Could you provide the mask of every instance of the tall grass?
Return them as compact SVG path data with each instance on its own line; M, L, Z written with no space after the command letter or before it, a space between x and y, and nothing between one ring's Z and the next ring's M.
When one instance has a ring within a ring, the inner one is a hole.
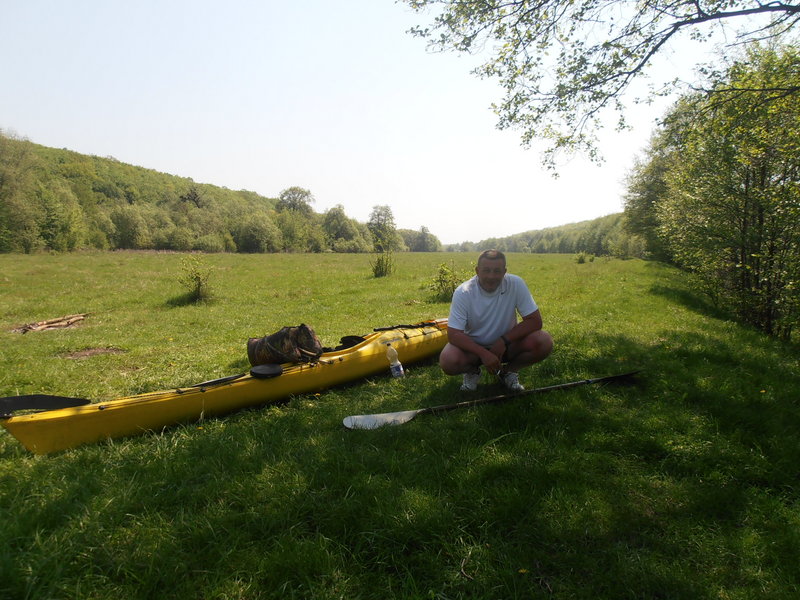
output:
M598 260L578 265L572 256L510 255L509 271L526 277L557 345L554 356L521 376L529 388L642 368L638 385L581 388L446 414L376 431L349 431L340 426L343 416L423 407L463 399L457 378L445 378L433 362L408 366L404 379L379 376L318 395L298 396L282 404L44 457L29 456L8 434L0 432L0 598L794 598L800 591L800 442L798 348L770 340L717 314L677 271L655 263ZM0 395L50 392L99 399L193 383L246 367L246 339L301 322L311 324L327 345L380 326L447 315L447 303L433 300L428 286L443 255L397 254L393 277L374 279L367 255L213 255L215 303L175 304L181 254L102 253L57 256L0 256ZM91 313L79 327L23 335L10 332L15 325L78 312ZM476 256L454 254L454 268L469 270ZM74 352L94 348L117 348L76 360ZM476 395L500 393L488 380Z

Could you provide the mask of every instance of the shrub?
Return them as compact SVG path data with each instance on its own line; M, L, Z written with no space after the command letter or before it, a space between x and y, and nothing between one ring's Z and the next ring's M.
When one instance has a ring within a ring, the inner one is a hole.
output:
M212 295L209 283L210 276L213 269L202 261L199 257L193 255L185 257L181 261L181 272L179 277L179 281L187 290L187 294L185 298L186 302L197 302L210 299Z
M391 251L384 251L376 256L375 260L371 262L371 267L375 278L387 276L394 272L395 267L393 255Z
M453 293L459 285L470 277L469 271L458 272L455 267L453 260L449 265L445 263L440 264L437 272L429 284L428 288L433 291L435 300L445 302L449 302L452 298Z

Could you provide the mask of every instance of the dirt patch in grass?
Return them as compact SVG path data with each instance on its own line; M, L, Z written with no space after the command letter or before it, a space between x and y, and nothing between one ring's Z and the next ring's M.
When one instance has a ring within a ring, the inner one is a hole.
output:
M104 348L91 348L83 350L71 352L61 355L65 358L74 359L82 359L103 354L120 354L125 353L125 350L112 347L106 347Z

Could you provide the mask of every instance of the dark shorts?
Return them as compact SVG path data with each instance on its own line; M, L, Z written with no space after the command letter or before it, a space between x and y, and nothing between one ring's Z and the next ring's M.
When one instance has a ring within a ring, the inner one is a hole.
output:
M507 363L511 360L508 353L508 348L507 346L502 357L501 358L501 363ZM490 347L484 346L487 350L490 350Z

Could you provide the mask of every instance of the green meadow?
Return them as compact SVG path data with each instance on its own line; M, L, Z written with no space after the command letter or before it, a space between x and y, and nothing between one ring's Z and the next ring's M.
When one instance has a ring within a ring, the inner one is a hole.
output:
M48 456L32 456L3 429L0 434L0 599L138 599L385 598L786 599L800 596L800 350L735 323L701 296L684 273L659 263L598 259L580 265L573 256L510 254L508 268L527 280L557 347L548 361L522 373L521 382L531 388L642 369L633 384L580 387L432 416L373 431L350 431L341 426L344 416L412 409L503 393L488 377L474 395L459 392L460 380L443 376L434 361L408 365L403 380L381 375L329 391L130 438L94 444ZM448 306L427 289L441 262L468 272L477 255L397 253L395 274L374 279L368 255L205 255L200 260L211 269L211 300L191 304L180 282L182 254L109 252L0 256L0 396L46 393L100 400L201 382L247 369L246 340L289 325L310 324L329 347L345 335L369 333L372 328L447 316ZM85 321L66 329L17 333L19 325L75 313L89 313Z

